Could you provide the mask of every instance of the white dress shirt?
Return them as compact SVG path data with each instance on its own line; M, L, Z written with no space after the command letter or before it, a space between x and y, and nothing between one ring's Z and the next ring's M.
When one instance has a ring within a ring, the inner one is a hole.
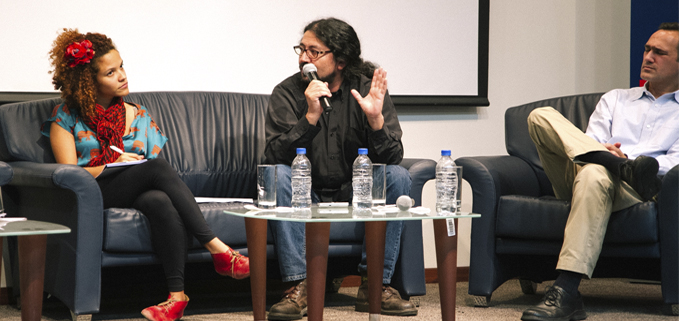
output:
M620 148L631 160L641 155L655 157L660 164L659 175L664 175L673 167L679 163L679 90L662 96L656 99L645 86L628 89L616 89L608 92L602 96L589 120L586 134L601 143L622 143Z

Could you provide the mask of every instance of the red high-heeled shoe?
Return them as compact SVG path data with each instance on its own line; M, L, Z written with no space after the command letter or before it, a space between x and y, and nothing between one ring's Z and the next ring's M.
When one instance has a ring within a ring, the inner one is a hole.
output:
M157 305L149 307L145 309L141 312L143 316L152 321L174 321L180 319L183 315L184 310L188 303L189 297L185 295L186 301L180 301L174 300L168 295L168 300Z
M229 276L235 279L241 279L246 278L250 275L249 264L249 258L244 256L230 248L225 253L213 254L212 255L214 266L217 273L224 276Z

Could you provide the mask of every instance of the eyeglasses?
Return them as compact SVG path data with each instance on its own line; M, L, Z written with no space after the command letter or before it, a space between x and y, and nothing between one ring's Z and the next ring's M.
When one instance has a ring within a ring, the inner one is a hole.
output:
M330 53L333 51L329 50L324 51L320 51L313 49L308 49L298 45L293 47L295 53L301 56L305 51L307 55L310 59L317 59L323 56L328 53Z

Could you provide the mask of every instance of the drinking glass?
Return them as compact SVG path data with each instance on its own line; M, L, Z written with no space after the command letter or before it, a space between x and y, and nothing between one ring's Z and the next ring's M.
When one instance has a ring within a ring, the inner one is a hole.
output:
M373 175L372 198L372 206L386 206L386 164L374 163L372 166Z
M2 191L0 186L0 214L4 214L5 213L4 211L4 207L2 197Z
M277 177L277 169L276 165L257 165L257 193L258 191L257 207L264 209L272 209L276 208L276 199Z
M457 179L456 182L457 183L455 189L455 197L454 206L456 210L456 214L461 214L461 201L462 183L463 179L462 178L462 166L454 166L454 167L456 174Z

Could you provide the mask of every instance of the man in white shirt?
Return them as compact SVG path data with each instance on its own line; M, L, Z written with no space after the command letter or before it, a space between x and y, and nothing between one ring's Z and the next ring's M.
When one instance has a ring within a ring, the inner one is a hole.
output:
M679 163L679 23L662 23L660 28L647 40L640 77L648 82L642 87L613 90L603 95L590 118L586 134L581 131L551 107L536 108L528 118L529 132L536 146L545 171L550 180L557 198L571 201L571 209L564 233L564 240L556 269L560 272L553 286L549 288L541 303L524 311L522 317L524 321L563 320L582 320L586 318L583 302L578 290L582 276L590 278L600 254L606 229L611 213L654 198L660 189L661 182L657 175L662 175Z

